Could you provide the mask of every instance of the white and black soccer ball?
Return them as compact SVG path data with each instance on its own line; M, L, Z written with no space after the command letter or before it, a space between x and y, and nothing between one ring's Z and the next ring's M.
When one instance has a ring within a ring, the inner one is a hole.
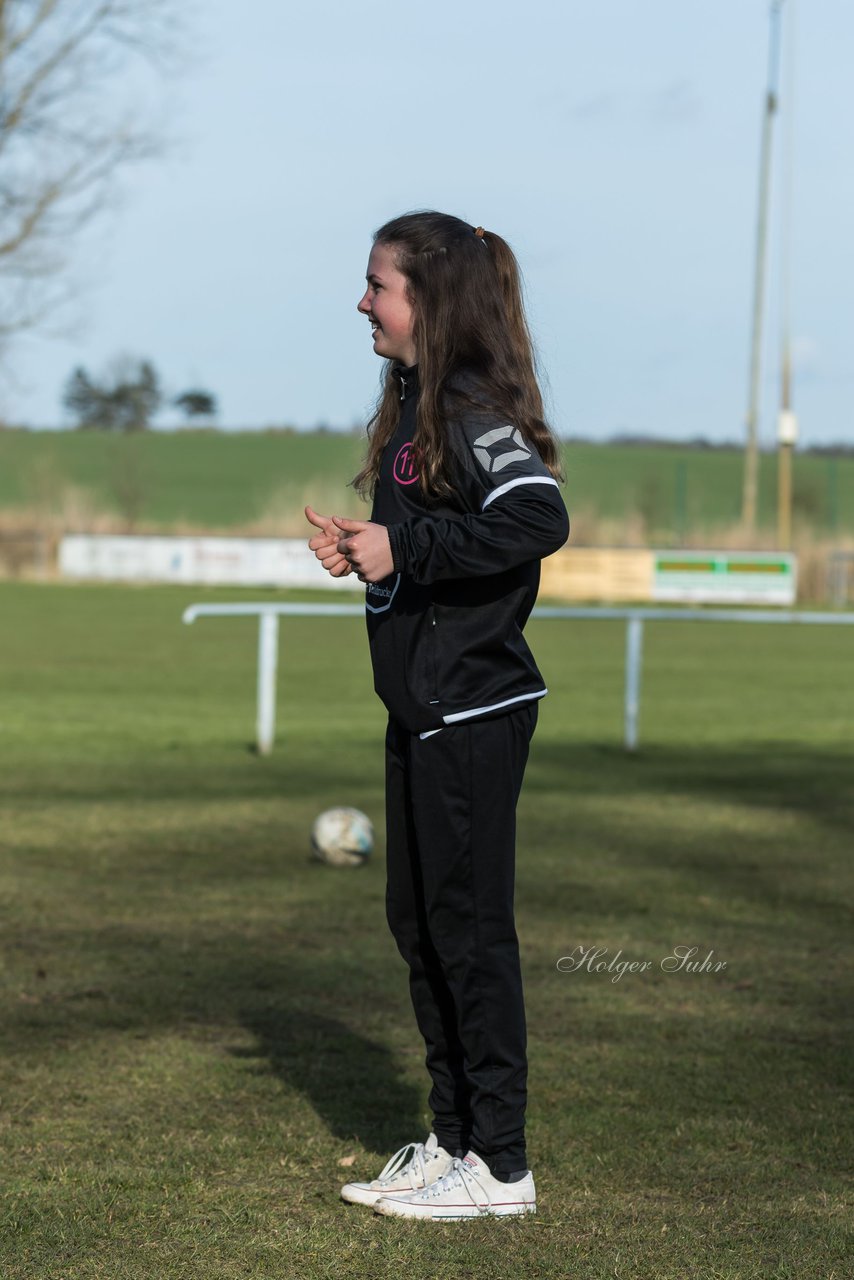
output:
M318 816L313 825L311 835L312 857L328 865L338 867L363 866L373 851L374 835L372 822L363 812L351 807L337 807L325 811Z

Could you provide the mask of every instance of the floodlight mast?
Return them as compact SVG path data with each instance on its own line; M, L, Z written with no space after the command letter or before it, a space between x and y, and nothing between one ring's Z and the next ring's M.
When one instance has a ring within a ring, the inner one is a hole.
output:
M780 549L786 550L791 546L792 530L792 457L798 434L798 422L792 403L791 283L793 182L795 49L795 0L788 0L788 37L784 92L784 114L781 256L782 295L781 308L781 391L778 421L778 491L777 512L778 526L777 543Z
M742 523L746 533L753 534L756 530L758 482L758 414L766 250L773 121L777 110L780 54L780 15L784 0L772 0L770 11L770 32L768 82L765 99L760 155L759 203L756 240L750 368L742 506Z

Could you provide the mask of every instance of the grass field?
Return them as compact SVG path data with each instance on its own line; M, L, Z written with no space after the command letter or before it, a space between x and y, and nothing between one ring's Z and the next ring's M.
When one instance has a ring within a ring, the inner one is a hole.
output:
M307 830L319 809L354 802L382 826L382 713L371 687L362 621L300 619L282 625L278 746L268 759L252 754L256 629L250 620L179 621L191 601L239 598L240 592L1 584L3 693L0 711L4 1029L2 1059L2 1280L314 1280L323 1277L572 1277L581 1280L844 1280L851 1276L852 819L854 815L850 630L650 624L646 638L641 752L631 759L620 749L623 630L619 623L532 621L531 640L549 683L520 806L517 901L528 1008L530 1065L529 1148L540 1208L531 1220L438 1225L395 1222L338 1201L342 1181L375 1175L394 1149L426 1133L427 1078L409 1004L405 971L384 923L383 841L366 869L336 872L308 861ZM646 974L560 973L556 962L582 945L654 963ZM719 973L664 972L660 962L682 944L727 964Z
M78 526L88 527L99 514L151 526L183 526L225 531L259 522L271 525L296 518L300 534L303 502L348 504L356 514L360 501L344 487L359 465L365 441L358 435L206 432L150 433L130 437L91 432L0 431L0 512L13 506L44 517L65 513ZM564 451L567 476L566 501L572 514L585 520L622 521L634 515L644 535L677 542L692 533L730 526L739 518L743 464L740 450L696 451L683 446L639 447L569 443ZM854 459L797 455L794 467L794 508L796 524L819 538L854 533ZM760 471L760 524L770 531L776 519L776 457L764 455Z

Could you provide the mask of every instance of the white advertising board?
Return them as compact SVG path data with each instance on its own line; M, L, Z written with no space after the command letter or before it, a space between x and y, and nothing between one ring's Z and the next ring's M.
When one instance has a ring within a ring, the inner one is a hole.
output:
M364 590L355 575L335 579L325 572L303 539L259 539L216 537L183 537L66 535L61 541L59 552L60 575L70 579L208 585L303 587Z

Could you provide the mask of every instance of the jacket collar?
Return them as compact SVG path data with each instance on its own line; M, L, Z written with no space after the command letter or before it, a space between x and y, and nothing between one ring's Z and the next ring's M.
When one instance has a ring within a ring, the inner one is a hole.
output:
M418 364L406 367L399 363L395 363L392 368L392 374L397 379L400 389L400 401L418 393Z

